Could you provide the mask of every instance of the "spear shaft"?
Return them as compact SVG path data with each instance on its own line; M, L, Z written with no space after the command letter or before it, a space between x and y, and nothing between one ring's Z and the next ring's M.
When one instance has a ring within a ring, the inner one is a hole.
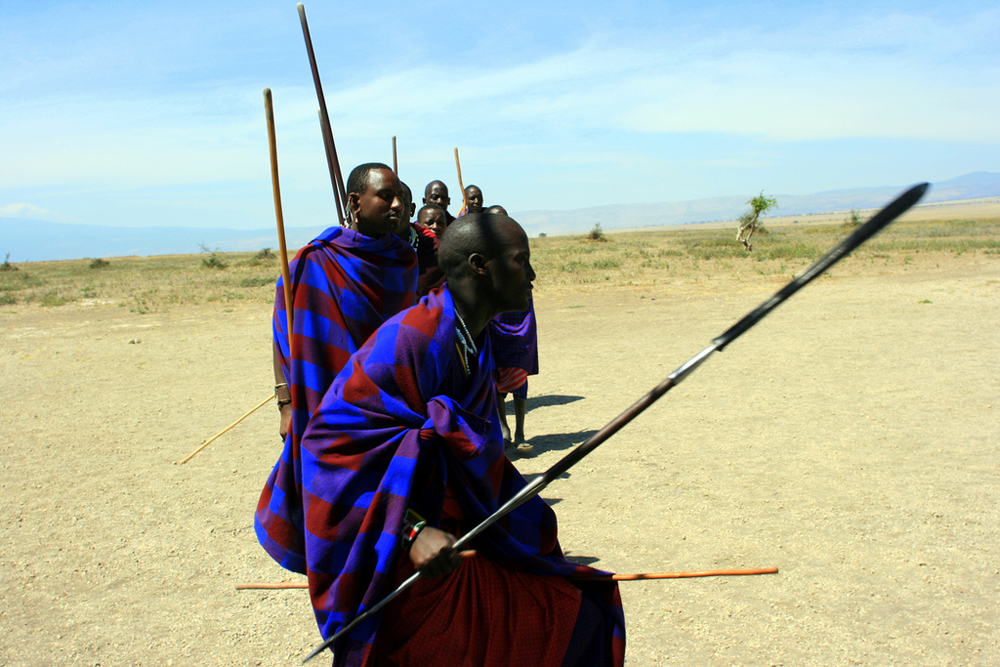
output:
M325 98L323 91L304 6L301 2L297 6L302 28L319 105L321 127L323 134L325 148L340 221L341 226L345 226L345 221L349 216L345 183L341 172Z

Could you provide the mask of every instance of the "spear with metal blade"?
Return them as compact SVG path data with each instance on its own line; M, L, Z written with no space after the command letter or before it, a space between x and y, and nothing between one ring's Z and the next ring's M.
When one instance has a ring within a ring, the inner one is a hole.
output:
M874 235L918 202L929 187L929 183L921 183L904 192L801 274L714 340L712 344L679 367L660 384L513 496L501 507L454 543L451 548L458 552L497 521L538 494L550 484L627 424L689 375L713 353L722 350L766 316L779 305ZM304 663L332 645L364 620L376 613L421 578L422 573L418 571L399 585L396 589L379 602L362 613L306 656Z

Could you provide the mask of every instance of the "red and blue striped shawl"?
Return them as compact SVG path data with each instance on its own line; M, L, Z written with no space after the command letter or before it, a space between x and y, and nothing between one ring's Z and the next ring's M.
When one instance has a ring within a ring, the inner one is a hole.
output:
M527 484L506 456L497 418L488 330L477 341L480 351L467 378L456 344L454 305L447 285L420 300L417 305L387 321L340 373L307 427L301 449L301 480L306 516L306 557L310 594L322 635L326 638L388 593L407 507L413 508L435 526L441 521L446 486L456 498L469 525L476 525ZM566 577L593 575L594 570L567 562L559 548L555 513L537 496L497 523L471 545L483 556L513 569ZM357 627L337 651L337 664L361 664L373 643L379 620L375 617ZM617 601L618 640L624 642L624 621ZM618 600L615 584L608 584L608 601Z
M292 400L293 418L282 452L261 495L255 518L255 527L259 541L268 553L285 568L305 574L304 522L298 471L301 437L309 420L338 373L351 357L384 321L416 303L417 258L409 244L393 235L371 238L349 229L334 226L300 250L290 265L294 330L289 341L282 279L278 279L273 319L273 335Z

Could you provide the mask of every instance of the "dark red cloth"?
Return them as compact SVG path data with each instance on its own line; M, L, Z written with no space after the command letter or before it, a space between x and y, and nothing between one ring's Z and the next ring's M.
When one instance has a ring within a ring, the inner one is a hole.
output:
M572 637L581 601L581 591L566 578L516 571L503 567L486 557L478 555L464 560L459 569L437 580L421 579L387 607L373 649L372 667L384 667L428 664L427 657L433 655L433 664L455 667L507 667L513 665L529 665L537 667L561 667ZM414 572L409 558L403 555L397 568L395 587Z

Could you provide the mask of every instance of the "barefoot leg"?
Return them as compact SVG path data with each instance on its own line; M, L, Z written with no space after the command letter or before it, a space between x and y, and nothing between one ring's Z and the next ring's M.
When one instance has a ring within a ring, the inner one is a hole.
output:
M499 416L504 443L508 445L511 441L511 435L509 426L507 421L506 408L505 402L507 395L506 393L498 393L497 410Z

